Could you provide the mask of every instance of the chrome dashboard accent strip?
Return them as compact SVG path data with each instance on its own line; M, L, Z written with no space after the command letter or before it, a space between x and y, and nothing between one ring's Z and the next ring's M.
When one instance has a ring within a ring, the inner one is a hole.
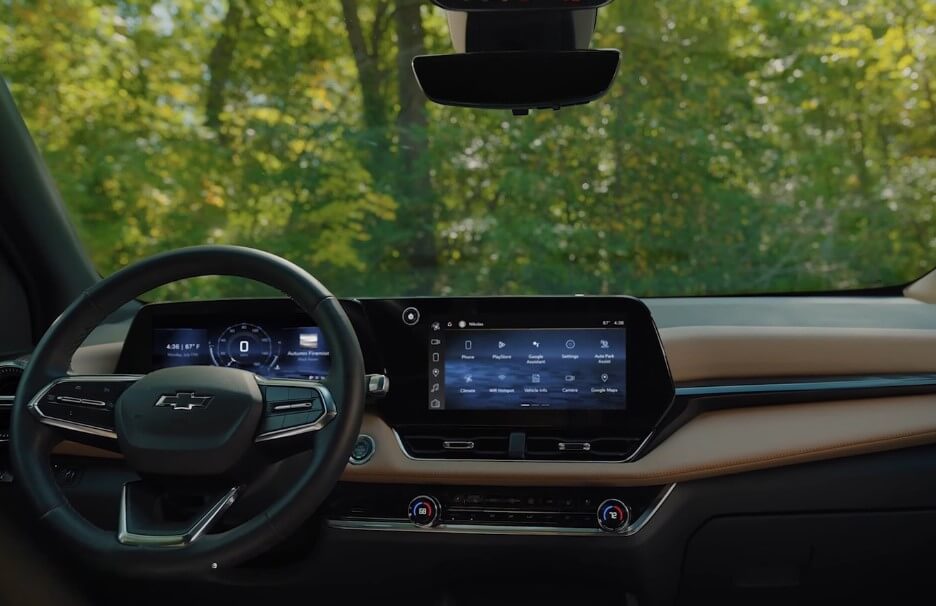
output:
M674 483L669 485L655 501L632 523L619 532L610 532L594 528L571 528L532 526L527 527L521 526L471 524L448 524L444 523L431 527L418 527L410 522L341 518L329 519L325 522L331 528L347 530L458 534L473 534L531 536L604 536L612 537L633 536L643 529L656 514L678 485Z
M279 387L294 387L315 390L322 398L324 409L323 413L312 423L261 433L255 438L254 442L261 442L320 431L337 416L337 409L329 390L319 382L290 379L272 379L259 376L255 376L258 385L268 387L272 386Z
M183 547L197 540L206 533L211 526L234 503L241 487L233 487L184 533L172 535L148 535L133 533L128 530L127 523L127 484L123 485L120 508L119 512L118 541L123 544L128 545L167 547Z
M449 441L443 441L443 448L446 450L470 450L474 449L475 445L474 441L451 440Z
M116 440L118 436L114 430L60 419L45 415L40 407L39 402L52 388L61 383L76 382L135 382L142 378L142 375L70 375L52 381L36 394L26 407L37 416L41 423L58 428Z
M676 387L676 397L702 397L773 393L818 392L836 390L862 390L924 387L931 386L936 388L936 374L924 375L900 375L894 376L835 378L785 382L724 385L690 386Z

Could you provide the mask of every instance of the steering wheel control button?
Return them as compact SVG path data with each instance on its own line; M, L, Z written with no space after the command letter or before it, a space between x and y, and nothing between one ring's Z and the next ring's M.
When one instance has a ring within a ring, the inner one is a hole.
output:
M313 405L311 401L304 402L288 402L280 404L275 404L272 408L273 412L287 411L292 410L296 410L311 409Z
M607 499L600 504L597 511L597 519L599 527L604 531L613 532L618 532L626 528L630 521L630 511L626 504L617 499Z
M314 423L319 416L319 413L307 412L300 412L298 413L291 413L283 416L283 428L293 428Z
M420 318L420 312L414 307L408 307L403 310L402 317L404 324L412 326L418 323Z
M361 465L368 462L372 457L375 451L375 443L372 437L361 433L358 437L349 459L349 462L354 465Z
M292 437L320 430L337 414L326 386L307 380L256 377L264 399L264 414L258 429L257 442Z
M118 398L131 384L127 381L94 381L68 380L56 384L48 391L43 399L43 403L55 403L59 404L112 410Z
M266 401L271 404L275 404L289 401L289 395L290 389L287 387L269 386L271 387L266 387L264 392Z
M114 409L117 398L139 378L135 376L104 378L92 377L71 377L57 381L50 386L30 404L42 422L68 430L111 438L115 438L114 425Z
M408 517L413 524L420 527L427 528L434 526L438 522L441 511L441 507L436 499L432 497L423 495L415 498L410 502L408 510Z
M313 418L321 415L324 410L324 406L317 392L311 388L276 386L268 386L263 390L268 412L273 415L280 414L307 412L314 413Z
M279 430L283 428L284 416L282 415L277 415L273 416L268 416L263 419L261 423L260 430L263 433Z
M289 402L309 402L316 398L316 395L314 390L310 388L290 387L289 390Z

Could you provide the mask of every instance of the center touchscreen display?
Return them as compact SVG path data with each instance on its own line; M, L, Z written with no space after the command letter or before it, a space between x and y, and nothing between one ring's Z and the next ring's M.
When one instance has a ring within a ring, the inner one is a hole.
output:
M449 328L441 327L430 335L430 380L429 408L453 410L520 410L533 409L572 410L624 410L626 403L626 328L613 326L597 328L479 328L477 323L462 322Z

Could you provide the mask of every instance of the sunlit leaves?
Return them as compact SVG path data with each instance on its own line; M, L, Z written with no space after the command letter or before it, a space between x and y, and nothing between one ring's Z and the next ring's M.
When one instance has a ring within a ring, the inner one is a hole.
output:
M505 113L428 106L428 127L398 126L397 41L386 1L356 0L356 7L380 76L377 121L367 124L360 80L340 2L229 0L241 9L216 125L205 116L212 59L230 4L213 0L12 0L0 26L0 66L54 175L84 240L104 274L158 250L200 242L232 242L265 248L304 264L340 294L399 294L421 283L440 293L597 293L684 294L842 288L902 282L927 270L936 258L936 3L925 0L817 0L616 1L601 11L594 46L621 48L622 65L610 95L591 105L515 118ZM403 193L400 157L409 136L426 134L429 147L413 166L431 177L426 189ZM428 52L451 52L446 22L439 10L424 2L421 11ZM222 280L182 283L160 297L260 292ZM433 238L434 262L415 267L408 261L414 238Z

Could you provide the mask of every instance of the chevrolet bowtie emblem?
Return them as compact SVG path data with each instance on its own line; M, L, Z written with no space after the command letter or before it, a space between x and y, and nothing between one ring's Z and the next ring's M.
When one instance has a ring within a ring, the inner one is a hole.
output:
M206 395L197 395L191 392L180 392L173 395L162 395L155 404L156 407L170 407L174 410L180 410L189 411L195 408L205 408L214 396Z

